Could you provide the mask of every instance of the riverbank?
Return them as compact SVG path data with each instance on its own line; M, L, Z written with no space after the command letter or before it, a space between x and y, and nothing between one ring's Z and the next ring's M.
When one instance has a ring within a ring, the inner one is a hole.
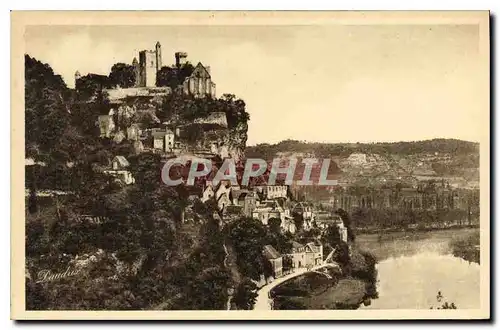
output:
M479 228L462 228L460 229L452 229L424 231L393 232L381 234L365 234L357 235L356 240L356 246L360 249L372 252L379 262L389 258L395 258L403 256L410 256L422 253L433 253L441 255L452 254L452 241L465 239L475 233L479 233Z
M436 296L440 291L449 303L453 302L459 309L474 309L480 307L480 268L479 264L467 261L453 253L454 242L467 240L471 235L479 235L479 228L463 228L459 229L408 233L393 233L383 236L381 240L377 234L361 235L356 236L356 245L373 253L378 259L377 270L378 274L377 291L379 295L378 299L372 300L370 306L361 306L360 309L427 309L440 306L436 300Z
M466 225L440 225L430 226L420 225L412 227L404 227L380 228L376 227L372 228L359 228L359 227L355 229L357 235L372 235L377 234L382 235L394 233L414 233L435 232L448 231L446 230L454 231L464 229L479 229L479 224L468 224Z
M351 249L350 258L349 263L342 268L334 268L326 269L324 273L313 272L309 272L289 280L271 290L270 291L270 296L273 301L273 309L282 310L305 309L309 310L313 309L317 310L322 309L356 309L364 303L369 304L372 299L377 297L376 286L377 273L375 268L376 262L375 258L369 253Z
M479 264L480 262L480 232L475 232L466 237L454 239L450 244L451 249L452 253L455 257L461 258L467 261L472 262Z

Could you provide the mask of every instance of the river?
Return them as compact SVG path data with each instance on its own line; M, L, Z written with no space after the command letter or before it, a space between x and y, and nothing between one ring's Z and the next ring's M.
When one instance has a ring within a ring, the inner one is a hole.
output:
M402 233L388 234L380 239L377 235L359 235L356 239L356 243L359 248L372 252L379 261L377 266L378 274L377 290L380 298L371 300L371 305L360 307L364 309L428 309L432 307L436 308L446 302L453 303L460 309L469 309L480 308L480 269L479 264L471 263L451 255L449 245L452 239L468 236L479 229L455 229L427 232L420 232L412 234ZM438 304L437 297L439 291L444 298Z

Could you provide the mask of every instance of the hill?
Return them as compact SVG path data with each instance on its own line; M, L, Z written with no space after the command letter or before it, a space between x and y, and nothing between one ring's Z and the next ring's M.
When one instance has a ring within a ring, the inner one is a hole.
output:
M271 159L275 157L320 158L330 158L336 163L340 173L340 180L346 184L371 185L381 184L393 181L401 181L410 185L415 185L417 181L438 180L446 180L453 186L463 188L477 186L479 178L479 144L472 142L453 139L434 139L425 141L381 143L311 143L293 140L287 140L274 144L262 144L247 147L245 154L247 158L256 158Z

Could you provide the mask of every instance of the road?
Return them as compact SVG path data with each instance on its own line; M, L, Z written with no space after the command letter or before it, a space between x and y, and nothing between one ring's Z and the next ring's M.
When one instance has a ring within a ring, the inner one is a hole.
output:
M295 277L299 276L308 272L310 272L329 266L339 267L338 263L330 263L318 265L309 269L303 268L295 272L279 278L268 284L262 287L257 293L258 294L253 310L272 310L272 300L269 296L270 291L276 286L285 282Z

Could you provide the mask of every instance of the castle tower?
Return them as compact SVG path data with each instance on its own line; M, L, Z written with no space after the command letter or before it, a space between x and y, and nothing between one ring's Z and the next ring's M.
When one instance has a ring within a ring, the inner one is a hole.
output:
M159 71L160 70L162 66L161 49L161 45L158 41L155 46L156 55L156 59L157 71Z
M135 87L141 86L140 85L140 81L141 77L140 72L140 67L136 57L135 56L132 62L132 66L134 67L135 79Z
M161 67L161 45L157 42L154 50L144 50L139 53L139 57L140 77L138 86L143 87L156 87L156 76L158 71Z
M185 52L176 52L175 55L176 63L176 67L179 67L185 64L187 60L186 61L188 54Z

